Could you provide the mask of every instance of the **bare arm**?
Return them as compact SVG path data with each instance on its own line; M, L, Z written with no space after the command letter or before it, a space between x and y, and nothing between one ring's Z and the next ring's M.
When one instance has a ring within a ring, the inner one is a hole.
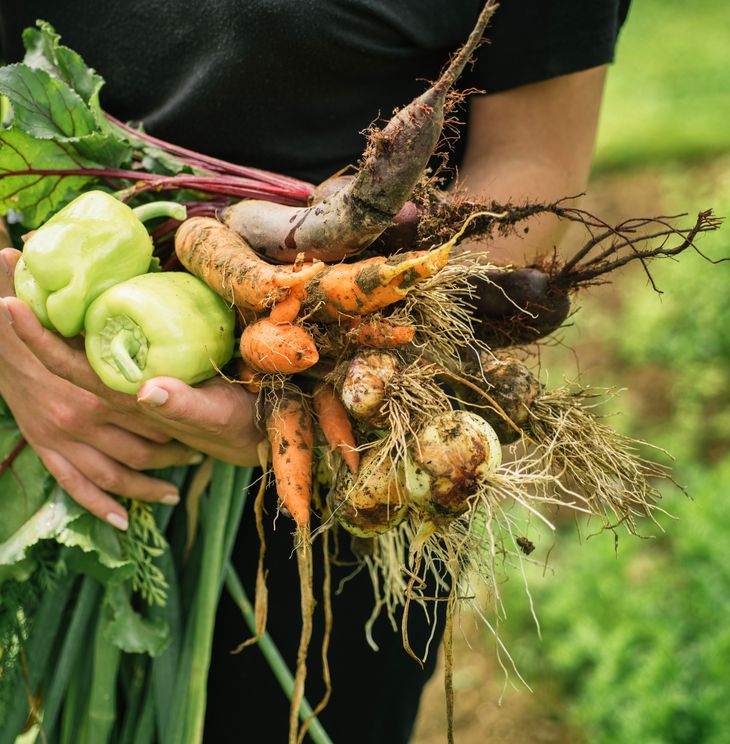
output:
M491 95L475 96L470 101L466 150L459 182L469 191L499 201L549 201L582 193L585 188L593 155L598 118L606 71L606 65ZM547 252L560 241L563 226L553 216L530 220L527 236L515 236L500 242L499 249L490 249L492 259L502 263L524 263L541 251Z

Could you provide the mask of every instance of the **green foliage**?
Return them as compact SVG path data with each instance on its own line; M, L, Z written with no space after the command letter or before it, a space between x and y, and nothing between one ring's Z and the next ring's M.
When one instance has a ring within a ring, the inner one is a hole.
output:
M620 38L615 65L610 69L600 129L597 164L599 168L634 165L653 161L724 154L730 150L730 46L727 42L727 30L730 26L730 4L717 0L698 0L690 4L675 0L642 0L632 4L627 23Z
M730 512L727 508L727 485L730 481L730 460L707 472L696 470L689 479L696 503L673 497L671 508L681 521L664 520L668 532L646 544L627 537L620 539L618 560L614 551L613 537L609 532L580 544L563 534L550 559L555 572L543 577L540 569L530 572L531 590L542 628L543 644L537 643L526 612L512 616L510 632L514 639L509 645L521 670L530 680L541 674L562 683L572 720L581 726L590 744L624 744L628 742L663 744L725 744L730 726L730 710L725 703L727 696L726 660L730 651L730 627L722 620L730 611L730 544L726 538L730 527ZM513 605L526 603L514 581L507 600Z
M121 535L123 554L132 561L135 567L132 587L147 603L163 607L167 598L167 582L160 568L154 561L162 555L167 548L167 542L157 526L151 505L140 501L128 501L126 505L129 512L129 529Z

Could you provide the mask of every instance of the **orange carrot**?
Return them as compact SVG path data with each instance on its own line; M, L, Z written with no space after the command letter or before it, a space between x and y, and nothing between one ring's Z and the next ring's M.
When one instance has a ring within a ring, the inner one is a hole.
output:
M313 444L314 440L312 419L301 397L288 391L280 393L275 401L270 405L266 421L266 428L272 451L272 463L278 496L281 503L290 513L299 528L305 529L309 525L312 484Z
M291 289L289 296L274 305L269 316L270 320L276 323L291 323L297 316L301 307L304 290L303 286L300 285ZM293 264L294 269L296 272L296 264Z
M252 369L259 372L291 374L305 370L318 362L319 356L314 340L308 332L300 326L290 323L276 323L267 318L263 318L245 327L241 337L240 349L243 360Z
M243 362L239 365L238 379L246 390L252 393L259 393L261 389L261 383L262 373L256 371L252 369Z
M381 309L401 300L415 284L434 275L445 266L451 246L447 244L431 251L415 251L395 255L389 258L378 256L350 264L337 264L328 266L306 285L307 296L303 305L313 319L325 322L331 322L350 317L366 315Z
M355 318L351 323L351 327L347 334L348 339L359 346L381 349L388 349L411 342L415 335L415 327L394 324L385 319L371 318Z
M326 267L322 262L304 263L299 262L291 266L273 266L262 260L243 239L217 220L207 217L194 217L182 223L175 236L175 250L180 261L189 271L204 281L217 293L240 308L262 312L286 299L293 288L306 283Z
M340 453L345 463L353 474L357 474L359 467L360 458L350 419L344 405L332 385L322 382L315 387L313 394L313 405L321 429L331 447Z

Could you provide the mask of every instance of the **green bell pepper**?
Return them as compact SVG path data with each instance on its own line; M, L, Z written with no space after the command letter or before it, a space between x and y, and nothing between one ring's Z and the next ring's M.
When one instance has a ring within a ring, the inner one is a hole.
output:
M103 292L115 284L148 271L152 260L153 243L141 220L162 216L170 216L181 220L185 218L185 206L171 202L157 202L132 209L107 192L91 191L76 198L32 234L25 244L22 257L16 268L15 285L17 296L28 304L43 325L68 337L77 335L82 329L86 310L91 302Z
M135 394L144 381L156 376L173 376L191 385L210 377L233 356L235 317L233 309L201 280L185 272L145 273L116 285L100 296L88 307L85 323L87 356L92 367L107 386L120 392Z

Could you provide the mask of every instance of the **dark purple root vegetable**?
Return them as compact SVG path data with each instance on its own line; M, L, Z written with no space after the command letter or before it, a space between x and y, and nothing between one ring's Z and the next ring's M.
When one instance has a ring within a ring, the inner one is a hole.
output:
M475 336L493 349L530 343L549 335L563 325L570 312L570 302L567 290L554 285L550 273L535 267L527 267L508 272L495 272L488 280L479 278L470 281L476 293L472 302L475 306L474 317L478 322L475 326Z
M480 43L488 22L496 9L495 0L488 0L469 38L434 85L394 115L383 129L371 132L361 165L353 180L319 203L304 208L292 208L255 200L243 201L223 211L223 221L271 261L290 264L303 251L307 260L316 258L331 262L359 252L372 243L391 223L411 195L438 143L444 123L449 91Z
M659 292L648 269L648 262L654 258L675 256L691 248L712 263L729 260L725 258L715 261L699 251L694 241L699 234L717 229L723 221L708 210L699 213L692 228L675 227L674 221L687 215L662 216L650 218L634 218L612 226L583 210L557 204L516 206L489 204L488 211L501 217L487 216L470 231L471 238L497 230L503 234L529 216L548 213L583 225L590 237L572 257L563 263L555 258L540 265L493 273L488 279L475 279L472 283L476 291L471 303L475 306L476 336L494 349L532 343L552 333L563 324L570 311L570 294L582 288L605 281L605 275L633 261L640 261L654 289ZM681 239L676 245L670 246L667 241L676 236ZM488 256L489 242L485 240L485 252ZM658 241L654 248L648 241Z
M375 253L379 253L387 255L395 251L408 250L418 241L418 228L421 210L414 202L409 200L402 207L389 224L385 230L372 245L372 249ZM349 185L355 178L351 175L339 175L327 179L315 188L309 201L309 205L319 204L342 188Z

